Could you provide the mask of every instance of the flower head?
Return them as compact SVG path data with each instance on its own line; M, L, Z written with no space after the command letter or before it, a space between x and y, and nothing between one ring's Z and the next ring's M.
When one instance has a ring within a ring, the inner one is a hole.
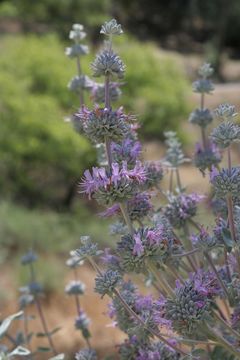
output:
M195 125L197 125L204 128L210 124L213 120L213 116L209 109L196 109L191 113L189 118L189 122Z
M100 53L98 54L94 61L91 65L93 72L93 76L97 77L102 76L110 75L114 75L121 79L124 77L125 70L125 66L120 57L115 53L111 50L105 49Z
M108 270L101 274L98 274L95 280L95 291L103 296L107 294L111 296L114 290L119 284L122 278L120 274L117 270L108 269Z
M91 88L91 95L95 103L104 103L105 99L105 85L103 84L98 83L94 82ZM121 89L120 88L120 84L116 82L110 82L109 87L109 93L110 101L113 102L118 101L122 93Z
M214 187L215 193L217 197L225 197L228 195L237 196L239 195L240 187L240 168L238 167L234 167L230 170L231 169L223 169L219 171L215 168L212 168L210 175L210 180Z
M211 309L211 299L219 293L219 289L218 282L211 273L198 272L183 284L179 285L175 290L175 295L173 299L167 299L165 307L165 314L166 318L172 321L173 329L179 333L186 336L197 336L201 335L204 336L204 334L198 334L198 326L208 315Z
M191 194L169 195L169 203L165 206L164 211L165 216L167 217L170 222L174 227L179 228L185 225L186 221L190 219L196 215L198 203L203 200L204 196L195 194Z
M199 68L198 72L201 77L205 78L205 79L209 77L213 74L214 70L212 67L210 63L205 63Z
M85 284L78 280L72 280L65 288L65 292L69 295L83 295L85 290Z
M70 32L69 37L70 39L75 41L77 43L82 40L86 37L86 32L85 34L83 25L79 24L73 24L72 29Z
M75 43L77 44L72 45L71 47L67 47L65 50L65 54L70 58L74 58L85 55L89 53L89 49L87 45L79 44Z
M117 202L121 202L128 199L133 197L137 192L138 186L142 184L146 180L145 170L141 163L137 161L135 167L129 170L127 166L126 162L123 162L121 167L118 163L113 163L111 167L111 172L107 172L105 168L93 168L92 175L89 171L85 171L83 180L81 186L83 192L89 195L89 197L94 197L99 203L107 205L111 205Z
M107 138L113 141L117 141L121 140L130 134L131 128L130 124L132 120L132 117L124 114L121 108L115 111L107 108L101 108L97 107L91 111L84 107L79 111L79 112L75 114L74 119L75 127L85 134L89 139L96 143L104 143L106 138Z
M212 81L208 79L203 78L198 80L194 82L193 81L192 88L193 86L193 91L199 93L207 93L205 94L211 93L214 89L214 87Z
M220 104L215 110L215 116L221 120L223 121L228 120L229 120L237 115L235 108L235 106L227 103L225 104Z
M194 159L193 160L195 165L203 174L204 175L205 174L205 170L217 165L221 162L222 156L222 155L219 149L214 143L210 143L206 149L202 148L202 147L198 142L195 147Z
M226 148L232 144L233 142L240 141L240 129L239 125L232 123L234 122L228 121L224 121L226 122L221 123L218 127L214 128L211 134L212 141L221 148Z
M120 23L119 25L115 19L112 19L112 20L105 22L102 26L100 33L108 36L115 35L121 35L123 32L122 28Z

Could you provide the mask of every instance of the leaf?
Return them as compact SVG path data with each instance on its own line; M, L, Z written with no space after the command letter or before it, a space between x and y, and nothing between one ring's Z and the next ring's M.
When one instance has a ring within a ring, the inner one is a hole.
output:
M55 356L50 358L49 360L63 360L65 358L65 354L64 353L60 353L62 354L59 354Z
M60 330L61 330L61 327L57 327L55 328L52 330L51 330L49 334L52 335L56 333Z
M31 354L31 352L27 349L21 346L19 346L13 350L9 355L10 357L13 356L17 356L15 355L21 356L25 356Z
M52 350L51 348L47 347L38 347L37 350L39 352L48 352Z
M14 314L10 316L3 320L3 321L0 326L0 338L2 338L4 336L8 329L12 321L20 317L23 313L22 311L19 312Z
M55 328L51 331L47 333L41 332L39 332L35 335L38 337L45 337L50 335L50 336L54 334L60 330L61 328L62 327L57 327Z

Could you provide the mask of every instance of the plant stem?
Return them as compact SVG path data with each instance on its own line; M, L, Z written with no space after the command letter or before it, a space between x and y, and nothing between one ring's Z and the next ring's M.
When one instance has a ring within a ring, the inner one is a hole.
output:
M52 340L52 338L48 330L47 324L44 316L41 304L37 296L35 296L35 302L39 315L39 316L41 320L45 335L46 335L48 339L49 345L54 355L57 355L57 352L55 348L54 344Z
M217 320L225 327L223 328L227 328L232 335L236 336L239 340L240 338L240 334L236 331L233 329L232 328L227 322L216 313L214 311L214 315Z
M203 147L205 150L207 147L207 140L206 138L205 127L202 127L201 125L201 132ZM204 108L204 95L206 94L202 93L201 92L200 107L203 112Z
M128 212L127 208L124 203L119 203L119 206L121 210L123 217L131 235L132 237L134 234L134 229Z
M116 295L130 315L132 315L139 323L143 325L144 328L154 336L156 337L168 346L177 352L181 353L183 355L190 355L188 354L179 348L168 341L158 332L146 326L145 322L132 310L122 297L120 293L115 288L114 293Z
M82 74L81 66L80 61L80 57L78 54L77 59L77 64L78 76L80 77ZM84 96L83 89L80 89L80 95L79 93L80 99L79 97L80 102L80 106L81 108L84 104Z
M180 192L182 192L182 188L180 176L179 170L177 167L175 170L177 182L177 186L178 186Z
M47 324L45 319L41 304L38 298L38 295L34 295L34 301L40 318L44 332L48 339L49 345L54 355L57 355L57 352L54 345L51 335L48 330ZM30 263L30 269L31 281L35 281L35 272L34 268L33 263Z
M173 169L171 169L170 172L170 181L169 186L169 190L172 194L173 188Z
M204 254L208 262L214 273L215 274L218 281L224 293L229 300L229 296L228 291L223 281L219 275L219 274L214 264L210 255L205 251Z
M158 271L155 266L156 265L152 264L150 261L147 263L148 267L158 282L161 288L163 288L165 293L169 296L172 297L174 296L174 292L172 288L170 286L165 280L165 279L159 276Z
M211 335L215 337L219 344L220 345L226 349L231 353L235 355L239 360L240 358L240 352L239 352L235 350L233 345L228 342L224 337L215 330L213 328L209 328L207 324L206 325L207 329Z

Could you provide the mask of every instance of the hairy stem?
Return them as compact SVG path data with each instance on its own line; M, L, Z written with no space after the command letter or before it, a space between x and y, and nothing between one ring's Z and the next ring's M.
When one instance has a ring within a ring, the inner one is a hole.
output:
M82 74L80 59L80 58L79 54L77 57L77 64L78 76L80 77ZM84 94L83 89L80 89L79 99L80 103L80 106L81 108L84 104Z
M208 262L214 273L215 274L220 286L221 286L222 289L226 297L229 298L228 290L227 289L223 281L219 275L219 274L216 268L210 255L205 251L204 254Z
M123 217L128 228L131 235L132 237L134 234L134 230L133 225L130 218L126 205L122 203L119 203L119 206L121 210Z
M44 332L48 340L49 344L50 347L54 355L57 355L57 351L56 350L50 333L49 333L47 325L42 308L41 303L39 300L38 295L34 295L34 300L42 325ZM35 272L33 264L34 263L30 263L30 269L31 281L35 281Z

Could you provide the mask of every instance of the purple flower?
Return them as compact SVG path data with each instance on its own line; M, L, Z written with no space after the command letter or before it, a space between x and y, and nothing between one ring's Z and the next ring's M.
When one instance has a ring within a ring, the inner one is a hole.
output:
M144 252L144 247L143 247L141 239L140 234L135 234L134 237L135 244L133 250L133 254L139 256L141 256Z
M89 170L85 171L83 179L80 185L81 187L81 192L86 193L90 199L93 195L97 200L98 202L107 205L112 205L113 203L125 201L133 197L137 192L139 184L140 186L146 179L145 169L138 160L135 165L133 169L128 169L126 162L123 162L121 166L117 163L113 163L111 167L111 172L109 171L107 172L105 168L93 168L92 175Z

